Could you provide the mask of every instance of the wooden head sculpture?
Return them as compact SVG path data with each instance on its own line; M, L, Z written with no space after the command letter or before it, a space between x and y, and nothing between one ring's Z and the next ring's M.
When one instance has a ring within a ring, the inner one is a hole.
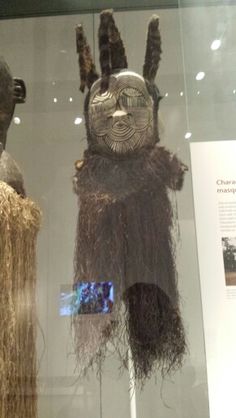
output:
M5 150L7 138L7 132L13 117L16 103L24 103L26 96L26 89L24 81L18 78L13 78L9 68L3 58L0 58L0 180L5 182L14 188L19 195L25 196L23 177L17 164L14 160Z
M37 397L36 380L37 370L36 347L36 299L35 295L36 283L36 240L41 216L40 211L36 204L25 195L23 177L17 164L5 150L8 129L12 119L16 103L24 103L26 95L25 83L21 80L13 78L5 61L1 57L0 62L0 284L1 288L0 297L0 359L1 369L0 390L1 394L0 401L1 416L5 418L37 418Z

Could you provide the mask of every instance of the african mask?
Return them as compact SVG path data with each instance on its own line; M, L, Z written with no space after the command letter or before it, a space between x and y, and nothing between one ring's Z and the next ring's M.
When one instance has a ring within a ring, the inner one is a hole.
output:
M88 108L88 112L91 141L95 148L99 149L105 153L115 154L117 157L126 155L145 146L155 142L153 134L153 101L147 90L144 79L136 73L127 70L110 75L109 87L106 92L101 93L101 80L96 81L91 89Z
M26 91L24 81L18 78L13 79L9 67L1 57L0 59L0 180L5 182L14 188L19 195L25 196L23 177L17 164L11 156L5 150L7 138L7 132L13 116L16 103L25 103Z
M127 367L130 351L132 358L136 382L143 382L159 367L163 374L180 366L186 349L184 330L180 313L172 234L173 213L169 197L169 190L181 190L186 166L171 152L157 144L159 140L157 115L160 97L159 91L154 82L160 59L161 47L158 16L153 16L149 24L145 61L143 69L143 77L129 70L123 44L111 11L101 12L99 32L100 62L102 72L101 79L97 74L81 24L77 29L77 49L79 56L81 83L81 91L88 87L84 110L87 134L88 148L84 154L84 159L76 162L76 173L74 177L74 188L79 198L79 211L76 237L74 286L101 289L104 281L113 285L115 297L109 314L91 310L89 315L74 314L73 319L75 334L75 346L79 370L83 375L94 362L100 367L108 348L107 343L113 344L114 350L120 356L122 366ZM99 303L102 307L103 298L99 290Z
M37 371L36 348L36 298L35 294L36 284L36 242L41 216L39 208L32 200L26 197L22 175L16 162L5 150L7 135L7 131L13 116L15 104L24 102L26 93L24 82L19 79L13 79L6 63L0 58L0 284L1 288L0 297L0 360L1 368L0 391L0 405L1 417L8 418L37 418L37 396L36 383Z

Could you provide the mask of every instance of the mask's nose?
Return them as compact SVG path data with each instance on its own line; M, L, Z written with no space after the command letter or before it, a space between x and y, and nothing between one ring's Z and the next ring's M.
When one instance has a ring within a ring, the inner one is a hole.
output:
M127 112L122 110L116 110L112 115L113 118L117 118L122 117L127 115Z

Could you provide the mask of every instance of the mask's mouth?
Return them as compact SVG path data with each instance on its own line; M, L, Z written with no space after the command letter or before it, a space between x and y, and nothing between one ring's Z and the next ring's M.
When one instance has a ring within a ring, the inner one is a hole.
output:
M128 121L124 119L119 119L121 120L115 121L112 125L112 129L121 129L125 127L129 128L132 127L130 123L126 122Z
M115 114L113 114L110 120L111 125L110 125L112 130L121 129L121 130L125 128L130 129L131 129L135 132L136 131L135 126L134 120L133 120L132 116L127 114L126 112L122 111L118 110L120 111L116 111ZM118 112L120 113L118 116Z
M135 135L135 129L129 125L124 121L121 121L121 120L114 123L111 130L109 131L107 135L110 139L111 140L115 142L125 142L129 140Z

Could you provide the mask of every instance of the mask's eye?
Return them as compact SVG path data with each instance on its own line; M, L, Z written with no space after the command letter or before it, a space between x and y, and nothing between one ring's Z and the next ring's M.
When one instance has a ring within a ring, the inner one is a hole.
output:
M116 98L114 96L111 92L108 91L102 94L98 93L93 97L91 104L91 109L93 113L96 112L94 113L98 112L98 113L102 112L105 114L109 114L112 112L114 112L116 102Z
M111 100L113 96L109 91L104 92L103 94L97 93L94 97L92 101L92 104L97 105L95 104L103 103L108 100Z
M134 88L125 88L121 93L119 99L120 104L126 108L130 108L145 107L147 106L147 103L145 98L143 94L138 90Z

